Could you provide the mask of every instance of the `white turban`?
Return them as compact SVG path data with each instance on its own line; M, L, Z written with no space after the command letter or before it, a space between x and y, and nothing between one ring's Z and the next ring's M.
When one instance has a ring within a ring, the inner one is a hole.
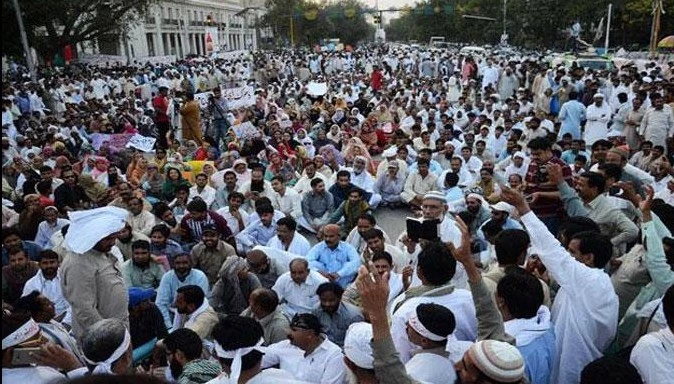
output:
M68 248L77 253L81 254L90 250L102 239L124 228L128 214L127 210L116 207L103 207L89 210L69 212L69 218L71 222L67 233L65 237L65 241Z

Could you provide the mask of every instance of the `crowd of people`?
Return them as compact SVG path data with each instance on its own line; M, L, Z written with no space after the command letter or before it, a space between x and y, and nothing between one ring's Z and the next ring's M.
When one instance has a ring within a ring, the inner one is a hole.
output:
M549 64L539 56L511 54L461 55L458 51L390 46L362 47L348 52L264 51L225 58L202 58L159 64L46 67L31 81L23 67L14 63L4 75L2 126L3 171L2 184L2 381L35 383L102 382L251 383L530 383L539 384L671 382L674 370L674 63L599 69ZM389 233L377 221L382 210L398 210L438 229L427 234ZM116 145L115 135L138 135L157 139L151 151ZM255 102L234 108L227 89L253 86Z

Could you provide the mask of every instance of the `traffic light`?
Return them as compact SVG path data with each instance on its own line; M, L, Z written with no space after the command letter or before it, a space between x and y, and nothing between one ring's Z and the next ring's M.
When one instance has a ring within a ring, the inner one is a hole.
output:
M373 16L374 22L374 24L381 24L381 15L378 14Z

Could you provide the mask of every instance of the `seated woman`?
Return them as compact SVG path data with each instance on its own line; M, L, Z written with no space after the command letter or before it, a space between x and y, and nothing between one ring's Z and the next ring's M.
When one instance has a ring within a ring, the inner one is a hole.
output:
M282 176L284 180L287 185L292 186L297 182L298 176L293 167L288 161L283 160L278 152L272 151L270 150L268 155L270 162L266 169L264 177L265 177L265 180L270 181L273 177L278 175Z

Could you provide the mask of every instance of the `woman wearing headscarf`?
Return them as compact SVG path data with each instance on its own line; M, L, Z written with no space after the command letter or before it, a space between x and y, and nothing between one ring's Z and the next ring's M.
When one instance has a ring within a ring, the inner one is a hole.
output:
M136 188L141 185L141 178L146 174L148 164L148 160L140 153L140 157L136 160L134 168L130 171L132 172L126 174L127 180L132 186Z
M184 179L180 170L176 168L169 166L166 171L166 178L163 184L162 190L162 194L163 200L168 201L172 201L175 197L175 191L178 186L183 185L187 186L188 188L192 186L188 181Z
M339 125L335 124L333 124L330 128L329 132L326 135L327 139L328 139L334 143L335 147L341 146L342 138L342 133Z
M218 312L230 315L239 315L243 310L249 306L248 298L253 290L261 287L261 284L256 276L248 270L248 265L245 259L237 256L231 256L226 259L218 273L218 280L213 287L211 296L209 301L212 307Z
M108 160L103 157L98 156L94 158L94 168L90 174L93 179L98 182L102 183L106 185L108 184L108 168L110 164Z
M333 124L336 124L341 126L346 120L346 115L343 109L341 108L336 108L334 113L332 116L331 120Z
M341 153L331 144L324 146L320 149L319 153L324 159L326 164L334 171L338 171L341 167L345 165L345 161Z
M375 170L374 165L371 157L365 144L359 138L355 137L350 139L348 144L342 152L347 163L352 164L356 156L364 156L367 160L367 170L370 174L375 175Z
M264 177L266 181L271 181L272 178L277 175L283 177L285 183L289 186L293 186L297 181L298 177L292 165L287 161L282 159L279 153L272 148L267 152L269 152L268 157L270 161L266 169Z
M358 136L361 140L365 146L368 151L374 154L380 153L381 151L378 145L378 139L376 131L376 128L378 125L376 117L371 115L362 125Z

